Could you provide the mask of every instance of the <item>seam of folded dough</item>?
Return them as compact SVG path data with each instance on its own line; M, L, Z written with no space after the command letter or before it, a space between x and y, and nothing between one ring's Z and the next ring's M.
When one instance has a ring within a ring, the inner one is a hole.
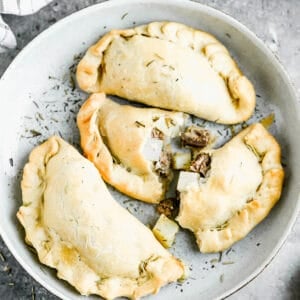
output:
M73 245L68 241L63 240L53 228L44 228L42 211L44 204L44 192L47 187L47 166L50 160L62 151L71 151L65 147L72 148L71 152L76 150L58 137L51 137L48 141L34 149L30 155L29 162L25 165L22 183L22 190L23 204L16 215L25 229L26 236L25 241L36 249L39 258L41 262L51 267L56 268L58 277L67 281L73 285L82 295L97 294L107 299L112 299L123 296L133 299L137 299L145 295L158 292L159 288L169 282L175 281L182 276L184 269L183 264L178 260L171 256L153 237L153 245L154 253L139 264L139 277L113 276L108 276L98 274ZM145 233L148 237L147 242L152 241L150 235L152 235L149 229L145 227ZM103 197L110 197L108 190L104 193ZM82 157L89 165L91 163ZM76 160L80 155L76 153ZM144 226L141 224L135 224L138 226ZM67 159L68 152L64 158ZM134 218L131 214L129 218Z
M81 141L81 145L87 158L93 162L103 177L105 181L112 185L122 192L134 198L151 203L157 203L164 198L167 185L173 174L162 179L154 170L149 160L147 168L143 165L144 173L139 174L133 169L128 169L129 166L124 165L122 161L119 163L115 162L109 146L104 140L99 128L99 124L98 115L104 105L111 105L109 112L113 114L115 105L116 109L118 105L111 100L106 98L105 94L98 93L90 96L88 100L82 106L77 117L77 123L80 131ZM125 110L123 118L130 118L126 113L126 108L128 114L136 110L144 110L135 112L137 119L146 120L150 114L157 115L169 114L170 116L175 115L180 115L185 116L182 113L143 108L143 109L126 106L123 106ZM138 130L144 133L143 137L151 134L148 124L144 127L140 126ZM119 135L120 142L124 138L138 141L140 139L131 135L129 131L127 136ZM137 153L134 159L137 165L139 160L141 165L145 160L140 157L141 153ZM125 151L122 147L127 147L125 142L118 146ZM148 116L144 117L143 112ZM123 120L118 120L115 122L120 122ZM110 126L114 126L112 121Z
M254 155L258 156L262 172L262 180L257 189L252 199L249 199L242 209L234 212L232 216L222 225L215 227L194 229L198 245L201 252L205 253L223 251L239 240L243 238L259 223L268 215L270 211L279 199L281 194L284 176L284 172L280 160L281 151L280 147L275 139L261 124L257 123L249 126L235 137L232 139L242 139L246 146L250 148ZM182 216L179 216L178 221L182 221Z
M118 30L113 30L105 35L94 45L89 48L77 67L77 80L80 87L84 90L90 92L108 92L102 89L101 82L102 72L105 72L105 65L101 65L104 60L105 52L114 39L122 37L126 39L138 35L147 37L156 38L178 44L183 47L187 47L197 53L201 54L206 57L211 67L223 80L231 97L232 105L234 113L229 116L224 115L214 120L205 116L210 120L225 124L236 123L243 121L249 118L253 112L255 105L255 94L254 89L251 83L241 72L225 47L215 38L211 35L203 31L194 29L185 25L173 22L154 22L147 25L143 25L132 29ZM193 111L185 111L188 113L195 114ZM174 107L162 107L166 108L177 109Z

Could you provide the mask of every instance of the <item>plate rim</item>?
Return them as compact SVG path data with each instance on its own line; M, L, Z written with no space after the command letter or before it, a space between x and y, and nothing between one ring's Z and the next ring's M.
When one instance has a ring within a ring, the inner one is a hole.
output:
M0 90L6 77L18 64L27 53L40 41L44 39L50 34L74 19L79 18L83 15L88 15L90 11L96 9L107 8L127 4L147 4L152 3L158 5L167 4L184 7L194 8L200 10L225 21L236 28L252 41L259 49L265 55L269 57L277 71L282 74L295 105L296 114L300 119L300 109L295 90L295 86L288 73L283 66L279 59L266 45L258 36L239 21L224 12L207 5L189 0L111 0L91 5L80 10L72 13L64 17L43 31L35 37L19 52L6 69L0 79ZM232 295L244 287L262 273L266 267L270 264L283 246L297 218L300 208L300 193L298 193L295 210L288 223L283 234L272 251L267 256L263 263L236 285L216 297L216 299L224 299ZM0 234L7 247L24 270L40 284L53 294L63 299L70 300L45 280L41 278L21 256L6 233L0 221Z

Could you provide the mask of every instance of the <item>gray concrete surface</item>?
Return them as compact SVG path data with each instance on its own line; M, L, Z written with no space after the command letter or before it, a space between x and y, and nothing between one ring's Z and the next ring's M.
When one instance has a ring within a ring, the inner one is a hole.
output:
M299 96L300 92L300 70L299 66L300 48L300 0L276 0L265 0L200 0L196 2L209 5L229 14L240 21L259 36L278 56L290 75ZM245 287L230 297L229 300L244 299L300 299L300 217L297 221L287 240L279 253L268 267L255 279ZM17 49L0 55L0 77L12 60L24 46L42 31L58 20L86 6L104 1L82 0L60 0L54 1L35 15L23 17L5 16L4 20L9 24L17 36L18 44ZM57 299L30 277L16 261L0 238L0 299Z

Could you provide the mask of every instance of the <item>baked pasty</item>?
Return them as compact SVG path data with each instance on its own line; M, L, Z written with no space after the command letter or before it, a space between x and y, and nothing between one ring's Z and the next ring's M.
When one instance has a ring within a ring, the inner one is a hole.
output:
M180 193L180 209L177 220L181 226L194 232L200 251L205 253L222 251L244 237L260 222L266 217L279 198L281 193L284 175L280 160L280 147L276 141L261 124L253 124L241 132L221 148L216 150L208 150L199 154L193 163L195 172L184 172L180 174L177 188ZM200 169L204 161L206 173L196 172ZM209 159L205 161L204 156L208 156Z
M94 45L89 48L77 67L77 81L82 90L89 92L103 92L157 107L185 112L212 121L225 124L231 124L245 121L252 115L255 105L255 94L253 86L238 68L225 47L211 35L184 25L172 22L154 22L147 25L143 25L132 29L114 30L106 34Z
M82 156L71 146L58 137L53 137L33 150L24 170L22 185L23 204L16 215L26 230L26 242L35 248L41 262L49 266L57 269L58 277L67 281L71 284L83 295L96 294L108 299L124 296L133 299L152 293L156 293L160 287L181 277L183 273L183 264L164 249L154 237L150 230L124 209L112 198L94 165Z
M84 103L79 112L77 120L81 138L81 145L86 156L89 160L93 162L100 172L104 180L122 192L132 197L146 202L157 203L164 198L167 187L172 178L171 163L171 139L177 136L187 120L188 116L182 113L150 108L141 108L125 105L118 104L108 98L102 93L91 95L89 99Z

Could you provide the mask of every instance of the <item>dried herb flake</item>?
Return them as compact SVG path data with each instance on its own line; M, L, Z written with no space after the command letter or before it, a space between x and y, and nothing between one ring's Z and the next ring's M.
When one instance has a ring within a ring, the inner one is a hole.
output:
M36 137L42 135L41 133L37 131L32 129L31 131L30 129L30 133L33 135L30 137Z
M128 12L126 12L126 13L122 15L121 20L123 20L128 14Z
M221 262L222 258L223 252L219 252L219 257L218 262Z
M35 289L33 285L31 291L32 300L35 300Z
M38 106L37 102L35 102L34 100L32 101L34 105L38 108L39 108L39 104Z
M4 255L0 252L0 258L3 263L5 260L5 259Z
M138 121L135 121L136 126L139 127L144 127L145 129L145 125L142 123Z
M146 65L146 67L148 67L156 60L153 60L149 61Z
M10 158L9 161L11 167L13 167L14 164L13 159L14 158Z
M221 263L224 265L228 265L233 264L235 263L232 261L226 261Z

